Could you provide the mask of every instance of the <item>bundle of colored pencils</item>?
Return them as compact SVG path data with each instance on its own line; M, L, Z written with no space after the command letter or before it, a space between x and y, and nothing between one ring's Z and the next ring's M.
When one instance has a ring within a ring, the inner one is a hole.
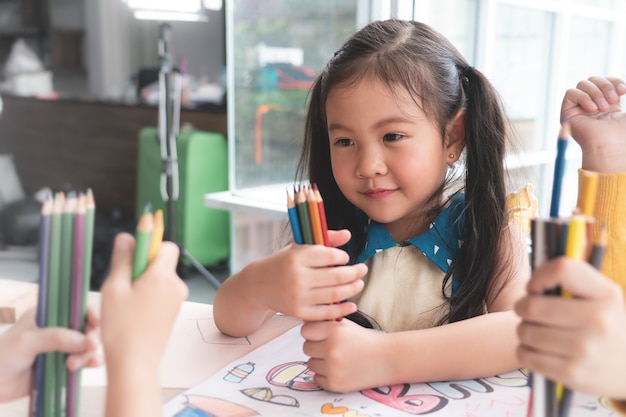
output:
M164 228L163 211L159 209L153 214L151 209L151 205L148 203L138 221L136 229L136 243L133 262L133 273L132 277L133 281L140 277L145 271L150 261L155 257L159 250L161 245L164 232Z
M559 217L560 194L565 161L565 151L570 130L568 121L564 120L559 134L553 184L553 190L550 211L550 219L534 219L531 224L531 232L532 248L531 265L533 269L539 267L544 263L557 256L566 256L571 259L590 262L595 268L600 269L608 240L608 235L605 225L597 225L594 218L598 179L597 173L585 172L580 176L577 204L573 214L570 218ZM552 381L533 371L531 378L531 399L529 411L532 417L567 417L571 406L572 392L557 381ZM572 295L559 288L555 288L546 294L567 297Z
M303 185L294 188L293 198L287 189L287 202L289 219L295 243L300 244L319 244L328 246L328 231L323 200L315 183L311 186Z
M37 323L38 327L63 327L84 332L86 324L87 298L90 283L95 213L95 203L92 191L59 193L48 196L42 205L40 230ZM69 372L65 365L66 355L59 352L52 352L38 355L35 363L30 415L37 417L57 416L64 417L77 417L80 385L80 371Z

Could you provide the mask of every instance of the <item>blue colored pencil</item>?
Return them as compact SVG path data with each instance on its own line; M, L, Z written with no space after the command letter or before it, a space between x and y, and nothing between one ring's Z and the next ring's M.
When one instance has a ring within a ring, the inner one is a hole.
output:
M301 226L299 221L297 209L294 200L287 190L287 200L288 214L291 227L295 243L298 244L303 244L304 242L301 230Z
M46 327L47 292L48 284L48 271L50 228L50 218L52 211L53 201L52 194L48 194L42 206L41 213L39 248L39 265L38 288L38 297L36 323L38 327ZM30 409L29 415L36 417L43 416L42 410L43 402L45 354L39 354L36 359L34 367L33 390L31 398Z
M565 161L565 154L570 133L570 126L568 120L563 120L561 129L557 143L557 155L555 161L553 183L550 211L550 217L555 218L559 216L559 209L563 176L564 175Z

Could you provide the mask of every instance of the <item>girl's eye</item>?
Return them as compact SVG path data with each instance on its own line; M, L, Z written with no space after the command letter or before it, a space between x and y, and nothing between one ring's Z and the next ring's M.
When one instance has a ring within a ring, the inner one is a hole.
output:
M394 142L399 140L404 136L401 134L393 133L389 133L384 135L383 140L389 142Z
M346 146L344 147L351 146L353 143L353 141L349 139L346 138L336 139L336 144L340 146Z

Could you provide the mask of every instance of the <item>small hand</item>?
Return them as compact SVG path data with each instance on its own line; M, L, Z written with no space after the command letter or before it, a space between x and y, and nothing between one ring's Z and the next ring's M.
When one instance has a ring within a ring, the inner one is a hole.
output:
M382 385L392 377L390 367L385 366L384 358L392 353L384 350L381 340L385 337L385 333L363 328L348 320L339 321L329 321L307 322L302 326L301 333L306 340L303 346L303 352L310 357L308 364L309 369L315 373L314 381L324 389L335 392L350 392Z
M267 258L255 263L255 286L249 293L266 308L308 321L333 319L344 316L356 311L356 305L351 302L340 302L357 294L363 287L362 277L367 273L366 264L346 265L350 258L343 250L319 245L301 245L291 244ZM329 231L329 239L332 246L340 246L349 240L349 232L343 231Z
M23 314L21 318L5 333L0 338L0 402L16 399L29 394L31 387L32 369L36 356L41 353L56 351L64 352L69 354L66 363L69 370L75 370L81 367L94 367L102 364L102 359L98 350L99 344L98 327L99 321L94 309L88 309L88 316L87 333L85 334L72 330L58 327L38 328L35 321L36 310L33 308Z
M528 294L516 304L515 310L522 320L518 328L519 344L517 354L522 366L536 371L573 389L589 393L606 395L616 398L626 398L626 386L623 379L626 374L626 362L622 359L626 348L626 315L621 288L586 263L573 261L565 258L558 258L535 270L528 284ZM559 286L573 295L572 299L543 295L544 290Z
M626 113L622 112L620 105L620 96L626 94L626 83L620 79L613 77L591 77L587 80L580 81L576 88L567 90L562 103L561 116L569 121L572 132L572 136L579 144L583 152L583 169L599 172L626 172Z
M125 363L133 360L151 365L158 363L166 346L172 328L180 307L188 295L188 288L176 273L179 251L177 245L171 242L163 242L159 251L144 273L136 281L132 281L132 261L135 243L133 237L123 232L116 237L111 262L111 271L102 287L102 337L107 362Z

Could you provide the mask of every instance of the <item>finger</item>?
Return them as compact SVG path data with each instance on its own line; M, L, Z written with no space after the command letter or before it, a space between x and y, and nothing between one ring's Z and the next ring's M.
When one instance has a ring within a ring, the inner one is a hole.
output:
M575 89L568 89L563 100L561 110L562 117L571 118L579 112L581 108L586 113L594 113L598 111L598 106L587 92L577 88Z
M615 87L615 88L617 92L620 96L626 94L626 82L623 80L619 78L615 77L607 77Z
M151 262L150 266L154 265L154 268L161 270L168 270L175 271L179 259L180 251L179 247L175 243L168 241L163 241L160 249L153 261Z
M31 351L36 354L53 351L60 351L66 353L75 353L85 351L86 337L81 333L70 329L55 327L42 328L29 333L25 340L23 348Z
M518 345L516 352L519 361L522 368L527 368L539 372L550 379L555 380L562 380L561 376L558 371L566 365L565 359L556 355L552 355L537 351L525 345Z
M329 241L329 245L333 247L337 247L341 246L345 244L350 240L351 236L350 230L345 229L340 230L329 230L328 233Z
M289 250L293 251L296 257L295 259L298 264L316 268L341 265L346 265L349 261L349 255L343 250L331 247L327 247L320 245L292 245Z
M590 77L589 80L595 84L602 92L604 96L608 103L613 104L619 104L620 98L620 91L617 90L621 88L620 83L626 88L626 84L622 83L624 82L618 78L614 77ZM626 89L622 94L626 93Z
M609 111L611 104L619 103L619 98L612 83L606 77L591 77L587 80L579 83L582 90L587 92L601 111Z
M135 244L134 238L129 233L121 233L116 236L113 247L113 251L111 261L110 271L104 285L110 284L131 286L132 268Z
M574 354L574 347L580 343L581 333L579 327L571 328L552 326L546 326L526 321L524 321L517 327L517 333L520 343L535 350L567 358Z
M534 271L527 286L528 292L532 294L541 294L547 290L559 286L571 294L575 298L590 300L613 299L621 295L616 284L611 281L586 262L573 261L564 257L560 257L549 262Z

